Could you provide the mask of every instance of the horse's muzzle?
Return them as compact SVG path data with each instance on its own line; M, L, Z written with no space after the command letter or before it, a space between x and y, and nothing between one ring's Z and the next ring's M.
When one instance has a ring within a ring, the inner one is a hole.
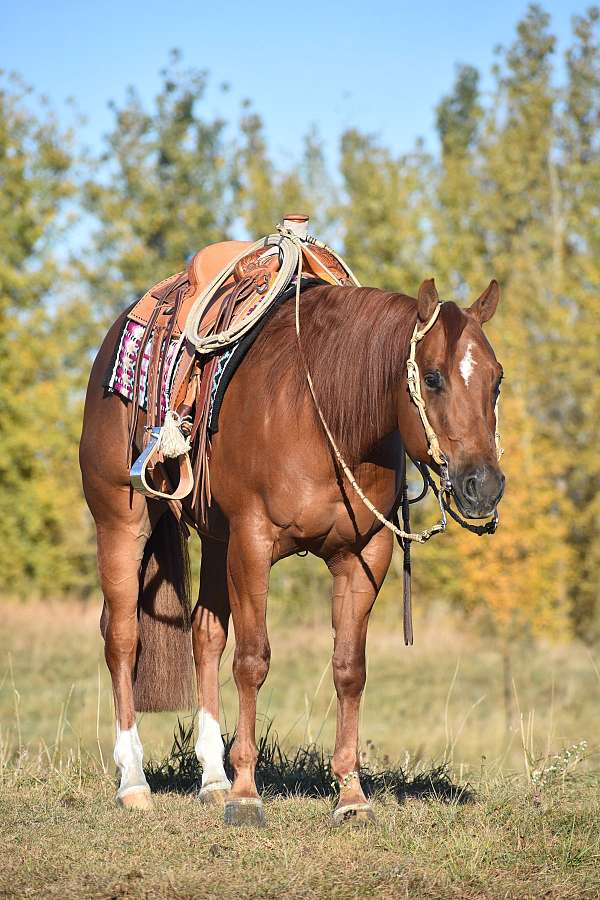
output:
M453 493L461 513L468 518L484 518L493 514L504 492L505 477L499 468L484 464L474 468L470 468L451 474Z

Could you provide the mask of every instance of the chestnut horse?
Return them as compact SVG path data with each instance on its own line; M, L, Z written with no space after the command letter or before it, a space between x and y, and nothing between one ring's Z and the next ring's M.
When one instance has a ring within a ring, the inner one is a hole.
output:
M297 345L293 302L284 302L272 316L239 367L225 395L210 458L211 504L208 527L203 535L199 599L191 617L192 646L180 526L167 505L131 491L128 467L128 406L119 397L104 390L101 383L122 326L123 316L112 326L93 365L87 394L80 454L85 495L97 527L98 563L104 602L102 621L106 658L113 684L117 725L115 760L120 771L119 803L145 809L152 803L142 764L142 747L136 727L136 710L176 708L185 700L185 675L194 659L199 703L199 737L195 748L203 769L201 799L224 803L226 822L262 824L264 814L255 784L257 695L269 669L270 649L265 620L270 567L281 558L306 550L324 559L333 576L332 618L335 637L332 664L337 700L337 730L332 765L341 790L334 823L374 818L360 785L358 749L359 706L365 682L365 645L369 616L391 560L393 535L369 511L341 472L318 418ZM407 389L406 362L414 324L428 322L439 300L433 279L422 283L417 298L370 288L313 285L301 293L302 346L321 410L358 483L376 507L389 517L398 506L405 448L413 460L437 470L429 455L424 428ZM446 301L434 326L418 345L417 358L428 416L447 459L453 494L461 512L472 519L491 515L505 487L495 450L495 406L502 370L481 327L495 313L500 288L494 281L468 310ZM225 773L219 719L218 673L231 615L235 632L234 677L239 697L239 717L231 757L234 779L232 786Z

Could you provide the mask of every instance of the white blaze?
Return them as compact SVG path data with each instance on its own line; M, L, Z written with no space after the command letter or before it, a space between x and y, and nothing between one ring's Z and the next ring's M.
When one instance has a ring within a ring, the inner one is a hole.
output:
M121 730L117 722L117 736L114 751L114 760L120 771L121 775L120 786L116 797L121 797L130 792L144 790L150 790L143 771L143 749L136 725L129 729Z
M226 775L224 767L224 749L219 722L206 709L199 709L199 731L195 749L196 755L203 769L202 780L202 787L209 789L229 789L231 785Z
M465 353L459 365L459 371L467 387L468 387L470 378L474 368L477 364L476 360L473 358L471 350L473 344L469 343Z

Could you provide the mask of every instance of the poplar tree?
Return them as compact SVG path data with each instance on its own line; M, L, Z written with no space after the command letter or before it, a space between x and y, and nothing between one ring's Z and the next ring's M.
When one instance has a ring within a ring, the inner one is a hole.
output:
M557 342L564 320L553 245L553 178L551 170L556 138L557 93L552 81L553 36L549 32L549 18L538 6L532 6L517 27L517 39L502 53L495 70L495 91L482 125L473 161L457 170L454 164L442 177L442 181L458 171L462 182L454 185L454 197L462 197L461 183L471 200L471 232L480 245L470 267L465 258L466 277L482 279L482 266L501 283L503 296L498 313L486 329L507 374L500 399L500 429L506 451L501 463L507 474L506 492L500 508L502 525L492 540L475 540L467 534L454 535L464 575L461 602L468 608L482 604L506 649L512 639L528 631L559 634L569 627L566 618L570 553L566 539L565 516L569 508L562 480L566 455L564 446L555 444L551 423L557 397L551 389ZM477 190L472 189L470 174L476 172Z
M129 88L125 102L121 107L113 101L114 126L106 138L106 151L96 163L96 173L85 184L85 204L97 225L94 235L92 264L83 269L99 309L113 313L122 309L159 280L184 268L191 255L207 244L227 238L234 215L235 179L234 157L223 119L208 114L205 107L207 76L203 72L182 68L179 54L173 51L168 65L162 72L162 84L151 108L147 110L135 88Z
M561 251L559 260L562 279L562 300L568 324L560 336L557 372L557 391L561 399L556 420L556 440L564 443L569 450L564 474L571 505L568 536L574 559L570 587L573 620L577 634L586 639L596 638L600 632L600 458L597 444L600 415L600 368L599 364L600 330L600 13L597 7L591 7L584 15L573 18L573 42L566 55L567 77L560 135L560 154L556 183L555 216L555 242Z
M0 589L4 594L56 596L67 591L86 590L94 567L89 520L84 513L77 470L77 444L80 416L80 374L83 361L75 350L76 318L67 314L69 303L64 291L66 272L58 254L59 240L64 237L67 206L74 197L72 135L60 128L50 110L17 77L3 76L0 85L0 319L0 543L2 550Z
M356 275L363 284L410 294L417 290L427 263L425 236L425 213L428 207L427 184L430 160L419 143L411 153L397 158L370 136L353 129L342 135L341 146L342 201L339 213L340 227L346 256Z
M236 158L238 189L236 200L239 215L246 228L249 238L254 239L273 232L274 227L286 213L297 212L310 214L310 230L321 237L333 227L335 216L335 188L326 164L323 147L317 132L312 128L304 138L300 153L282 170L275 164L270 154L261 118L249 106L240 123L240 143Z

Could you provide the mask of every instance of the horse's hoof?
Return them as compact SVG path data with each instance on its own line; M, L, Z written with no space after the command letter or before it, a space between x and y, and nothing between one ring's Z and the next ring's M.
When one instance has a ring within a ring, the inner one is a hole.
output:
M153 809L153 799L149 788L138 788L126 790L118 793L116 799L118 805L126 809L133 809L147 811Z
M333 827L364 827L370 825L375 824L377 820L370 804L366 803L355 803L339 807L335 809L332 815L332 823Z
M226 825L256 827L265 827L265 819L264 810L262 802L259 798L236 798L226 800L224 807L224 821Z
M198 798L202 804L217 806L223 806L230 797L230 787L229 783L222 782L207 785L201 788L198 794Z

